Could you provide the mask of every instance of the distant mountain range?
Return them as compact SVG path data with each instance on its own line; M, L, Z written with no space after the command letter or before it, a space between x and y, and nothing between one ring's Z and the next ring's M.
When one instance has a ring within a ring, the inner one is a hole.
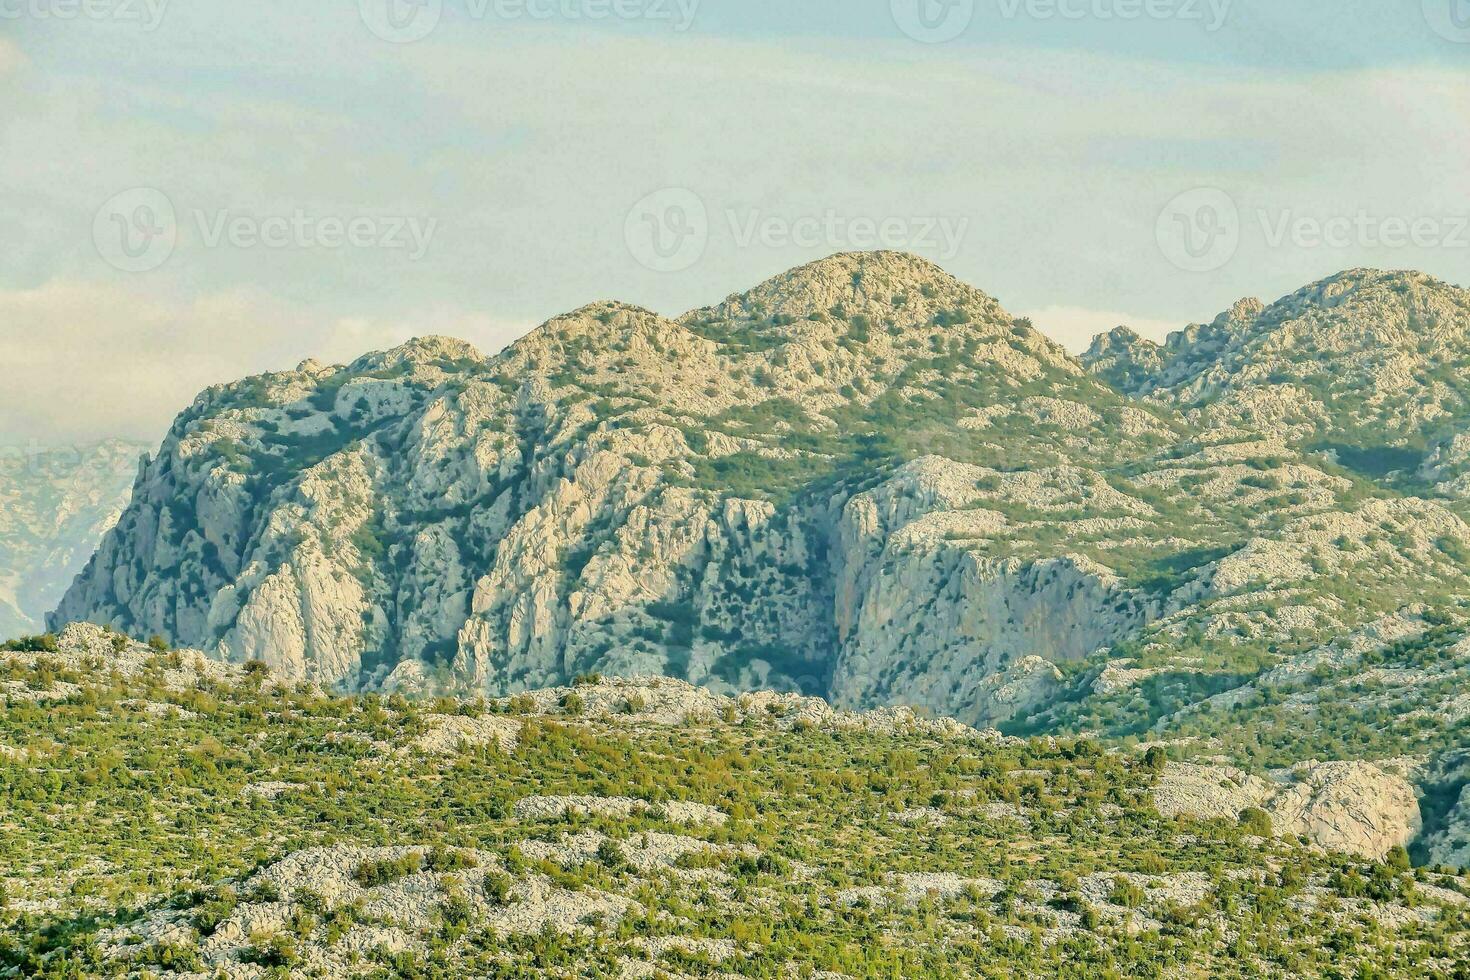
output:
M1171 739L1197 753L1259 767L1316 759L1409 759L1446 855L1461 846L1450 813L1463 785L1470 580L1470 293L1417 273L1346 271L1269 305L1252 299L1157 346L1120 327L1075 359L986 294L911 255L838 254L673 321L623 303L599 302L550 321L493 359L458 341L430 337L338 367L316 363L207 390L177 419L123 514L51 620L93 620L345 689L503 693L564 683L580 674L667 674L726 692L771 687L822 695L847 708L899 703L1016 733L1071 731Z
M0 636L9 637L42 630L45 619L125 507L145 446L137 443L111 440L74 447L29 447L0 445Z

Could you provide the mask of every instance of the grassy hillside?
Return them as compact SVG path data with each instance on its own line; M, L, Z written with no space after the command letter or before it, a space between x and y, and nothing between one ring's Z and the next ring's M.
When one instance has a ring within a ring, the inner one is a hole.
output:
M894 711L857 716L791 695L750 694L729 700L672 680L582 680L577 686L493 701L410 702L393 696L334 697L274 678L262 665L227 666L94 630L0 654L0 795L3 898L0 976L175 975L837 977L1449 976L1466 967L1469 884L1459 876L1336 855L1270 836L1269 818L1257 811L1212 821L1161 818L1150 800L1164 754L1108 751L1090 740L1010 739Z

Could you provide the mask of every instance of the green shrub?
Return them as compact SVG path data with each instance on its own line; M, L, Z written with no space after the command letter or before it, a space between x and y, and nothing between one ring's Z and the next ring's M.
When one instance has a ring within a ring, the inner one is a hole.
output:
M1270 815L1260 808L1248 807L1239 812L1239 825L1243 832L1260 837L1272 837L1273 827Z
M191 920L195 928L203 935L210 936L222 922L232 914L239 902L233 889L224 887L196 896L197 904Z
M0 650L10 652L55 653L58 649L56 635L49 633L44 634L23 636L19 639L8 641L0 645Z
M1110 896L1110 900L1115 904L1131 909L1141 908L1146 899L1146 894L1140 886L1124 878L1119 878L1114 881Z
M203 971L203 962L196 947L175 943L165 943L150 947L140 954L135 962L141 965L156 966L177 973L194 973Z
M424 863L424 856L417 852L410 852L399 857L365 861L357 868L354 875L357 882L364 888L377 887L420 872Z
M442 921L452 929L462 929L472 923L474 916L473 906L463 894L454 893L447 896L441 903L439 907L439 914Z
M503 873L494 871L487 873L483 881L483 889L488 899L494 904L502 906L511 904L512 898L511 891L513 884L512 878Z
M611 870L619 870L627 866L627 858L620 845L609 839L605 839L599 844L597 852L597 859L604 866Z
M436 844L431 849L427 857L427 865L430 870L437 872L444 872L469 869L478 867L478 861L472 853L463 850L446 848L442 845Z
M300 958L295 940L289 933L279 933L262 940L256 940L239 954L243 962L257 965L270 969L291 967L298 963Z

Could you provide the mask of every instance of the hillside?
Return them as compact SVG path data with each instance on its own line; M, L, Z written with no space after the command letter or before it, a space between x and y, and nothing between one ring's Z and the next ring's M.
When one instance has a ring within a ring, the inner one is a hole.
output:
M1449 976L1466 964L1470 884L1455 873L1405 869L1406 810L1363 814L1364 796L1413 798L1401 779L1369 766L1309 767L1271 780L1168 762L1158 750L1113 751L1086 739L1014 739L894 708L862 714L834 710L816 699L762 692L728 698L668 678L582 678L576 686L497 699L415 701L375 695L337 697L253 663L228 666L191 651L143 645L94 626L69 626L60 636L0 651L0 886L0 975L436 977L960 977Z
M9 637L42 630L46 614L54 608L127 503L140 456L147 450L142 444L111 440L73 448L0 447L0 636Z
M458 341L430 337L335 368L314 363L206 391L177 419L124 514L53 616L54 625L92 620L339 690L496 696L565 684L580 674L672 676L727 695L768 688L819 695L848 710L899 704L1012 734L1080 733L1169 742L1177 757L1265 772L1312 761L1381 763L1406 774L1422 798L1421 861L1470 859L1465 683L1470 679L1470 526L1454 460L1469 415L1453 381L1470 352L1470 301L1464 291L1414 273L1345 272L1269 305L1249 300L1157 347L1119 329L1075 360L989 296L912 255L835 255L673 321L624 304L598 303L550 321L494 359Z

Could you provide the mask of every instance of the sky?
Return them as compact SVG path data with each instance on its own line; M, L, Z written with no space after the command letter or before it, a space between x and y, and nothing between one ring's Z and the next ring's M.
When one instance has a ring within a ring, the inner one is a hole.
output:
M1335 0L349 0L0 0L0 444L64 445L115 436L155 442L200 389L309 358L342 362L420 334L451 333L491 353L546 319L598 299L620 299L676 316L833 252L884 246L917 252L989 293L1073 350L1120 322L1152 337L1213 316L1244 295L1271 300L1348 267L1417 268L1470 287L1470 0L1387 0L1348 7Z

